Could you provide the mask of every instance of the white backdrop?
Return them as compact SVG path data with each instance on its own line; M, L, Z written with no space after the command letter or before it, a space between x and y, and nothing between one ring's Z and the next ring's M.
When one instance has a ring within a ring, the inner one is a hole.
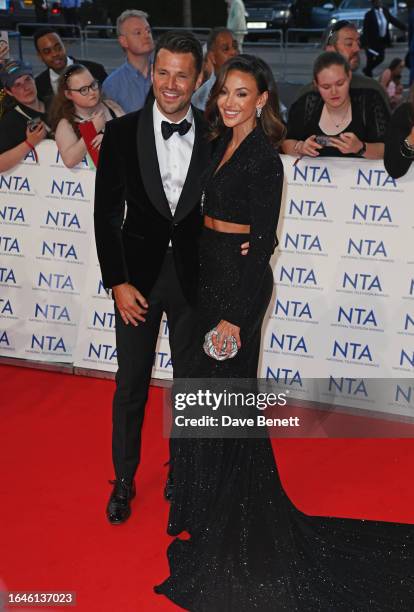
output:
M414 173L395 181L388 176L381 162L363 160L303 159L294 167L292 158L284 157L286 180L282 214L278 228L279 246L273 261L276 292L264 330L261 377L283 381L303 394L311 378L326 378L337 395L362 398L369 408L368 380L374 378L412 378L414 369L414 209L410 189ZM30 154L24 162L0 178L0 356L71 363L78 367L116 371L113 305L102 287L93 238L93 206L94 172L86 159L75 169L64 168L53 142L44 142L38 147L39 165ZM396 382L384 404L386 410L413 415L410 383ZM172 377L167 322L163 321L153 371L154 378Z

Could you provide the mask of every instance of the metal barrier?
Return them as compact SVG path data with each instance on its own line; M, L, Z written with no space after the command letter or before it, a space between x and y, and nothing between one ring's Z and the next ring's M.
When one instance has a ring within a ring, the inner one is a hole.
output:
M85 59L88 59L88 43L92 40L96 40L90 35L94 32L108 32L109 36L105 38L99 38L99 42L105 43L106 42L113 42L117 38L115 25L95 25L91 24L84 27L82 33L83 35ZM196 34L206 35L202 37L206 39L212 28L190 28L192 29L181 27L176 28L166 27L152 27L152 31L153 33L169 31L172 29L175 31L190 31Z
M52 28L57 31L62 30L71 30L75 33L79 35L74 38L79 38L82 54L84 54L84 45L82 31L80 25L64 24L55 24L54 22L52 26L50 23L25 22L21 22L16 24L16 29L17 31L23 39L32 39L33 35L29 36L24 36L21 31L22 28L30 28L34 31L41 28L45 27ZM63 39L73 39L75 36L65 36L63 33L61 37Z
M317 48L321 46L322 39L323 35L326 30L325 28L289 28L286 30L286 34L285 41L286 47L294 47L298 46L301 47L306 46L314 48ZM307 42L291 41L290 38L291 38L290 34L294 34L299 35L305 35L320 34L321 38L316 42L311 43Z
M16 39L18 48L19 58L22 62L23 58L23 53L22 46L21 35L19 32L13 31L7 31L9 41L12 39Z

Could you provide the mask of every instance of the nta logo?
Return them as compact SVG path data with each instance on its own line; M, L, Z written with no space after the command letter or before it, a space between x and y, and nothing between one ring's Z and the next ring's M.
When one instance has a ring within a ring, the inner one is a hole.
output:
M364 185L378 187L384 187L388 185L392 185L395 189L397 186L396 181L391 177L388 174L385 170L379 169L372 169L366 170L358 169L357 174L357 185Z
M39 272L38 287L46 287L50 289L67 290L74 291L74 286L70 275L55 273L44 274L41 272Z
M84 192L81 183L73 181L65 180L58 181L54 179L52 179L51 191L49 192L53 195L67 196L73 198L77 197L84 198Z
M333 357L342 357L346 359L350 359L359 361L366 360L373 362L372 357L370 349L368 344L364 345L360 343L346 341L341 344L340 342L335 340L333 350Z
M9 205L11 206L4 205L0 210L0 220L15 223L25 223L25 218L23 208Z
M282 265L280 269L279 280L281 282L287 280L292 284L312 285L316 286L317 284L316 276L314 270L310 268L298 267L293 266L289 268Z
M50 226L52 225L59 228L71 229L75 228L77 229L81 229L80 223L77 214L72 212L64 211L54 211L48 210L46 215L46 219L45 224Z
M57 242L51 242L43 241L42 248L42 256L50 256L59 258L64 259L74 260L78 260L78 257L75 248L73 244L69 244Z
M37 319L50 320L59 322L63 321L70 322L71 320L69 312L66 306L57 305L53 304L42 304L36 303L35 308L34 317Z
M7 176L0 175L0 189L7 189L8 191L21 192L25 192L30 193L30 186L29 181L27 177L15 176Z
M327 216L324 204L321 200L318 202L314 200L301 200L297 202L292 199L291 198L289 206L289 214L303 216L313 218L320 217L327 218Z
M312 316L311 309L308 302L304 302L292 300L287 300L284 302L277 298L275 306L274 314L280 316L281 314L286 317L294 317L300 319L304 318L312 320Z
M354 203L352 214L352 220L360 220L379 223L383 221L390 223L392 223L392 219L390 211L388 206L374 205L361 205L361 207Z
M347 252L349 255L353 254L357 254L363 256L369 256L373 257L380 256L387 258L387 254L384 243L385 242L372 239L360 239L355 241L351 238L349 238Z
M320 166L307 166L309 165L299 166L297 163L294 167L294 173L293 180L298 181L302 180L306 182L309 181L316 183L320 183L325 182L330 184L331 180L328 168Z
M290 246L297 250L313 251L314 250L322 252L321 244L318 235L304 234L297 233L292 235L287 232L284 236L284 248L288 249Z
M382 294L382 288L380 278L376 275L365 273L359 273L349 274L345 272L342 283L342 287L345 288L351 287L352 289L371 292L376 291Z
M340 306L339 307L337 319L338 323L342 323L345 322L351 324L363 326L370 326L377 327L377 323L374 311L363 308L357 307L350 307L346 309Z

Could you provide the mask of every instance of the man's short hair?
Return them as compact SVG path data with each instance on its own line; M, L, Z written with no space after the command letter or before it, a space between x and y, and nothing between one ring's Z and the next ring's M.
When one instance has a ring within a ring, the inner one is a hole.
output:
M203 58L202 46L192 32L186 31L169 31L164 34L157 40L155 48L154 59L154 66L155 64L157 55L161 49L165 49L173 53L191 53L193 56L197 72L198 75L202 70Z
M117 19L116 24L116 28L117 36L122 36L121 28L124 22L131 18L137 18L145 20L148 20L149 14L144 11L133 9L127 9L120 14Z
M228 28L224 27L217 27L212 29L207 40L207 52L211 51L215 43L218 36L224 33L228 33L229 34L234 38L234 34L232 30Z
M38 40L44 36L50 34L55 34L59 36L60 38L60 36L57 30L52 28L53 27L43 27L36 30L33 37L34 43L34 45L37 51L39 50L38 47Z
M332 25L327 35L326 40L324 47L329 46L334 46L337 44L339 36L339 32L344 29L350 29L358 31L356 24L350 21L346 20L339 20Z

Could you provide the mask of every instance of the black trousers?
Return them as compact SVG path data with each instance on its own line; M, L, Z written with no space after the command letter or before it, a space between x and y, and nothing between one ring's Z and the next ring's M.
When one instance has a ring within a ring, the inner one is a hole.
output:
M168 249L160 274L149 296L145 296L149 305L145 323L139 323L138 327L125 324L115 306L116 315L115 319L118 366L116 377L116 389L113 402L113 420L112 453L116 478L133 479L140 460L141 440L141 432L160 324L163 312L167 314L172 363L175 377L184 377L191 357L191 347L196 335L197 320L194 309L189 305L182 291L177 275L171 249Z
M384 61L385 53L386 43L381 41L373 50L378 54L374 54L368 49L366 49L366 57L367 61L366 66L364 70L365 75L371 77L373 76L373 70Z

